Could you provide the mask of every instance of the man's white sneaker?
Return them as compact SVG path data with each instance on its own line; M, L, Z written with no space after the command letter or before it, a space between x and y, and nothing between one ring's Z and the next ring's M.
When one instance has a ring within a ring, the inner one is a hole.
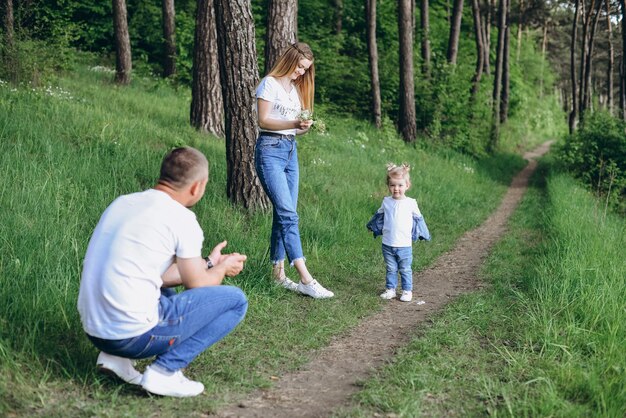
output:
M403 291L401 297L400 296L400 301L405 302L410 302L412 299L412 291Z
M193 381L186 378L180 370L175 372L171 375L164 374L149 366L145 370L141 384L143 389L151 393L164 396L185 397L197 396L204 391L204 385L200 382Z
M299 282L297 286L297 290L301 293L312 297L316 299L330 298L334 296L334 293L330 291L325 288L315 280L313 280L308 284L306 285L301 282Z
M380 297L387 300L392 299L396 297L396 290L395 288L391 289L387 288L381 295L380 293Z
M282 278L284 279L276 279L276 284L286 289L297 292L298 290L298 285L290 279L286 277Z
M134 362L129 359L108 354L104 352L100 352L97 361L97 368L102 372L116 376L128 383L137 385L141 385L142 374L134 368Z

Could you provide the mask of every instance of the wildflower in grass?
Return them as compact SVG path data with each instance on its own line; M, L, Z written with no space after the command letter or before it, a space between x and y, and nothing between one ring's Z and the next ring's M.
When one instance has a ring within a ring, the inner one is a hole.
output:
M310 110L306 109L302 110L298 117L299 119L304 121L313 120L313 123L310 129L312 131L322 135L326 133L327 129L326 123L321 119L313 117L313 113Z
M105 66L94 66L89 68L89 70L93 72L97 72L111 74L115 73L115 70L107 67Z

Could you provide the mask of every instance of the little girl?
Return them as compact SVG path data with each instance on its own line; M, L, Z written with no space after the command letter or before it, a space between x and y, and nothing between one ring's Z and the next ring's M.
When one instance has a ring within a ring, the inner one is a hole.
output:
M387 167L387 185L391 195L384 198L381 206L367 225L375 237L382 234L382 251L386 266L386 290L379 296L385 299L391 299L396 297L397 275L400 274L402 289L401 301L408 302L412 300L412 242L419 239L430 240L430 235L419 209L416 200L405 195L411 184L409 174L410 168L406 163L399 166L390 163Z

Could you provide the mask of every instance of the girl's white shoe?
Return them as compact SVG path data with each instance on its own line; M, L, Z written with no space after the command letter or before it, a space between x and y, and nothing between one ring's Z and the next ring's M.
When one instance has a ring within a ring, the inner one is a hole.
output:
M405 302L410 302L412 299L412 291L403 291L401 297L400 296L400 301Z
M380 297L387 300L392 299L396 297L396 290L395 288L391 289L387 288L381 295L380 293Z

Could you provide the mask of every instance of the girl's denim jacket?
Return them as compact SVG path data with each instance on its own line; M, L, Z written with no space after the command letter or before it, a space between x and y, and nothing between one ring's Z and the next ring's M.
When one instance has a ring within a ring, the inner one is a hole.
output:
M413 214L412 239L414 241L422 240L431 241L431 236L427 226L423 217ZM384 212L376 212L366 225L369 230L373 232L374 239L375 238L383 234Z

